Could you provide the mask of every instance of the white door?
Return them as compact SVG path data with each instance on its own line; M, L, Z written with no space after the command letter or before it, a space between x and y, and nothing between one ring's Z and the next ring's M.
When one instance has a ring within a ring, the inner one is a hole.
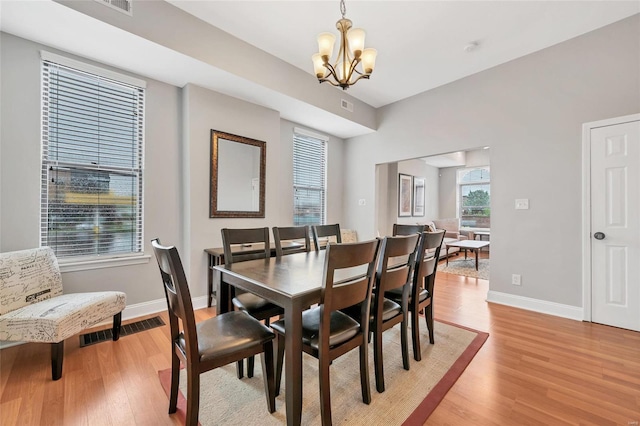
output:
M623 328L640 331L640 120L595 128L591 129L590 137L591 171L591 306L592 321Z

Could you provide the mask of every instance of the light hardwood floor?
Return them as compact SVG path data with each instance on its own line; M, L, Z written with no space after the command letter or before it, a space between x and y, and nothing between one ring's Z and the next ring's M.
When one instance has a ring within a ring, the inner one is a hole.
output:
M549 316L484 302L489 282L439 272L436 290L435 318L490 332L489 339L426 423L431 425L637 425L640 418L640 333ZM153 425L178 424L167 412L168 401L158 381L157 371L170 367L168 330L166 326L121 338L119 342L106 342L80 349L77 337L66 341L63 377L60 381L51 382L49 347L43 344L25 344L0 351L0 422L3 426L50 424L81 425ZM201 320L215 314L214 308L197 311L197 319Z

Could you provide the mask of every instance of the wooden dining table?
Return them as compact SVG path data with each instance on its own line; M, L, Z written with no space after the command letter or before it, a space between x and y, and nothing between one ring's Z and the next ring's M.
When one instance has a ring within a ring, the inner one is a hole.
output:
M207 306L211 308L213 299L215 295L216 288L213 284L213 268L224 263L224 247L216 247L203 249L208 256L208 291ZM264 251L264 243L255 243L251 244L246 244L232 245L232 254L254 254ZM305 245L296 241L284 241L280 244L284 250L301 248ZM276 247L275 243L270 243L270 253L271 257L276 256Z
M284 317L287 331L285 335L285 389L286 417L288 425L300 425L302 412L302 312L311 305L320 302L325 256L325 250L317 251L235 263L227 267L220 265L214 267L214 282L217 287L217 312L222 313L232 310L230 293L232 286L258 295L284 308Z

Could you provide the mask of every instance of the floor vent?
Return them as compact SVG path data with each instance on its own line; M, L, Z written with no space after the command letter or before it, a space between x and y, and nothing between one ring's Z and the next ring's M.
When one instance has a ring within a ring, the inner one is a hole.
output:
M158 327L164 325L163 320L158 316L151 318L127 324L122 326L120 335L121 337ZM112 328L99 331L80 335L80 347L84 347L112 339Z

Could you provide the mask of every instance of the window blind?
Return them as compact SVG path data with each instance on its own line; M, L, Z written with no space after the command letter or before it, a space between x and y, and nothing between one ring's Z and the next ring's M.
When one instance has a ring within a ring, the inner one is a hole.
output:
M294 204L294 225L314 225L325 224L326 208L326 140L298 132L294 132L293 145Z
M52 247L58 257L97 256L113 256L142 252L143 230L143 147L144 89L50 61L42 60L42 162L41 185L41 244Z

